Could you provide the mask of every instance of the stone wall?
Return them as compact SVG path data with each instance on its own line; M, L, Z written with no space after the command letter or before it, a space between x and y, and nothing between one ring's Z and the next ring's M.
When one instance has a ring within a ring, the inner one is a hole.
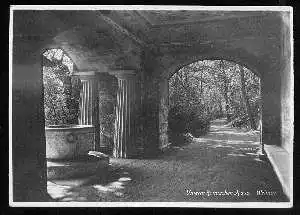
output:
M47 199L46 188L46 147L45 143L43 94L41 64L14 64L13 68L12 99L12 152L13 184L13 201L43 201Z
M142 106L144 91L144 82L143 84L144 72L140 70L136 72L136 100L135 104L136 108L135 115L136 127L137 125L136 132L136 147L138 155L143 155L144 147L145 143L144 132L145 134L144 127L144 117L143 119L144 111Z
M291 37L289 23L289 19L288 14L283 13L282 32L282 60L281 85L281 108L282 112L281 119L282 122L281 127L281 141L282 147L290 153L292 152L293 144L293 137L294 131L293 127L294 115L293 109L294 105L294 98L293 94L294 86L293 81L294 77L293 76L293 72L291 66Z
M262 98L262 138L263 144L274 145L281 146L281 110L280 85L281 83L279 69L276 65L269 67L264 67L264 73L261 80Z
M114 126L115 114L115 109L117 94L118 84L117 80L114 76L110 75L107 73L102 73L99 77L99 86L98 90L99 96L99 107L100 133L100 151L103 151L105 153L110 153L112 152L113 144Z

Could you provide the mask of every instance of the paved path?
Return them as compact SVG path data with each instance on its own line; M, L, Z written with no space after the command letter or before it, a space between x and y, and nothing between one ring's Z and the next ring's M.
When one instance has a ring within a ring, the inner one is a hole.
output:
M260 146L258 133L244 131L226 126L223 119L213 121L210 131L207 135L200 138L195 138L191 144L180 147L174 148L154 159L141 160L133 159L111 159L112 171L107 183L104 184L97 181L97 178L80 179L72 182L65 182L65 186L57 185L51 182L48 183L48 191L53 197L63 201L152 201L156 202L160 201L236 201L240 202L249 201L286 201L285 197L282 192L281 187L269 162L260 159L258 155ZM269 191L268 195L259 195L257 194L261 190L260 194L265 194ZM70 183L75 183L71 187Z

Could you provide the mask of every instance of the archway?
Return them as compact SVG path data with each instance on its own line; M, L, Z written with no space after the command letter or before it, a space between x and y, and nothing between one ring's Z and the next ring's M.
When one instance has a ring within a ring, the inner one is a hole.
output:
M169 131L173 129L185 134L192 133L197 136L207 132L209 126L207 122L222 117L226 118L228 125L235 127L256 131L259 135L261 143L261 115L261 94L260 77L256 75L253 71L244 66L231 61L218 59L212 59L195 61L180 68L169 75L169 79L161 82L160 120L160 144L162 148L172 143L172 139L182 141L186 138L173 137ZM199 134L195 134L196 124L204 129ZM194 117L202 119L197 122L193 122Z

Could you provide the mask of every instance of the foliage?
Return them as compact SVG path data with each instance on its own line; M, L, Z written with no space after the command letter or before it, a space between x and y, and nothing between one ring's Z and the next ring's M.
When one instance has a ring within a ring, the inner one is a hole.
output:
M178 106L174 106L169 109L168 119L169 129L175 133L184 133L188 132L189 124L189 116L190 118L188 111L184 111L182 107Z
M257 125L260 118L260 84L259 79L256 75L246 68L229 61L221 60L205 60L193 63L182 68L169 79L169 100L170 104L169 117L169 128L171 133L191 133L195 136L199 136L205 134L208 130L210 121L217 118L226 117L229 123L232 121L231 125L239 127L249 127L250 118L249 113ZM243 69L244 79L241 78L241 68Z
M206 118L196 118L192 120L190 124L190 130L191 134L195 137L197 137L201 136L205 134L209 131L210 124L210 120Z
M46 126L48 125L71 124L78 124L79 101L80 95L80 79L70 76L69 64L66 65L66 59L62 52L57 49L52 49L44 54L43 65L43 72L44 94L44 99L45 121Z
M169 136L169 141L173 144L171 145L178 146L186 145L190 143L191 143L191 142L193 138L189 133L179 133L171 132L167 135Z

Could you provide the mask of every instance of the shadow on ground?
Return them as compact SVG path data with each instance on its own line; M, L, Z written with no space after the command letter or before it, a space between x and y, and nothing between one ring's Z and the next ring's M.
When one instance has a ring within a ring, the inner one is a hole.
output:
M226 126L225 120L215 120L211 126L210 132L202 138L195 138L191 144L180 147L174 147L163 154L154 159L111 159L111 164L110 173L106 180L99 181L100 177L96 176L84 179L79 179L74 182L69 181L64 184L57 185L52 182L48 182L48 191L51 196L57 200L62 201L152 201L156 202L167 201L173 201L246 202L280 202L287 201L277 177L272 168L271 164L265 159L261 159L260 155L260 134L256 132L248 132Z
M127 167L110 166L110 170L108 176L104 177L100 175L96 175L83 178L77 178L65 180L54 180L48 181L48 192L54 200L59 201L90 201L88 202L97 201L119 201L125 195L124 192L125 187L128 183L132 181L132 175L128 172Z

